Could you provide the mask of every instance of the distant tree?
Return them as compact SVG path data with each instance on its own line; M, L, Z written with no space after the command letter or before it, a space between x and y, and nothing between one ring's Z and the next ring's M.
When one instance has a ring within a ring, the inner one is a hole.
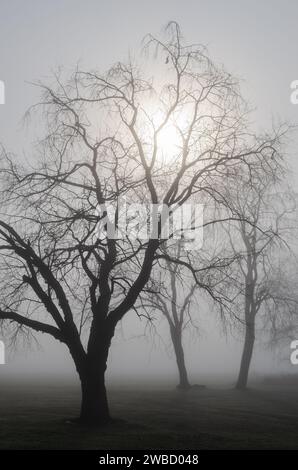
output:
M188 378L188 374L185 361L185 357L183 343L183 334L189 323L194 324L191 317L191 310L195 295L195 291L198 286L191 273L185 271L184 267L176 263L172 263L167 260L160 265L158 270L155 268L152 273L151 282L151 289L148 290L143 306L148 314L148 318L151 318L151 309L155 312L159 312L164 316L168 323L179 375L179 383L177 387L181 389L189 389L191 386ZM182 246L179 243L176 252L177 258L181 259Z
M237 215L236 221L230 221L227 233L232 251L235 255L235 261L230 279L231 283L231 289L234 293L233 309L237 319L244 328L245 335L240 367L236 388L244 390L247 386L249 370L253 353L257 328L264 333L275 330L279 322L287 322L292 315L292 310L297 308L297 301L290 287L286 282L286 268L282 266L289 248L290 231L295 227L289 222L294 209L292 198L290 194L282 190L281 183L283 170L281 164L271 164L266 171L262 168L250 166L248 172L240 173L236 169L234 176L230 175L230 184L227 189L225 202L232 212Z
M81 381L82 397L80 421L87 424L102 424L111 420L105 384L105 375L110 345L118 324L135 305L150 278L153 266L159 260L167 258L160 248L161 240L150 235L146 240L126 234L115 238L109 235L108 228L117 224L119 209L117 205L125 197L129 206L132 202L159 204L169 207L181 206L195 194L199 196L212 191L218 181L227 178L230 168L247 164L251 160L263 161L274 158L280 137L276 134L257 140L247 131L246 108L240 95L238 84L223 68L215 66L208 57L205 48L195 45L185 46L182 41L179 26L171 22L167 29L170 37L163 41L149 35L145 40L145 51L156 50L155 63L150 54L140 67L134 63L117 63L106 73L76 70L68 81L58 74L52 87L41 84L42 96L41 103L32 109L41 110L40 123L45 135L32 150L29 162L17 163L15 157L3 149L1 167L0 268L0 317L4 328L10 328L11 334L42 332L50 335L68 347ZM197 270L185 259L182 264L189 269L196 281ZM108 205L117 209L111 216ZM169 261L181 264L181 260L171 258Z
M162 244L160 248L163 252L163 256L153 268L148 289L141 295L143 302L139 305L150 321L156 320L156 313L161 313L169 325L170 335L178 369L179 381L177 388L186 390L191 388L185 360L184 343L187 330L197 336L199 331L198 321L199 311L203 306L204 300L215 305L222 313L226 304L225 285L222 281L225 277L225 272L234 261L235 254L219 252L216 247L216 240L213 236L214 225L211 230L207 228L207 232L210 236L209 243L205 240L203 253L199 250L188 251L186 240L182 238L179 242ZM190 266L195 270L195 279L191 271Z

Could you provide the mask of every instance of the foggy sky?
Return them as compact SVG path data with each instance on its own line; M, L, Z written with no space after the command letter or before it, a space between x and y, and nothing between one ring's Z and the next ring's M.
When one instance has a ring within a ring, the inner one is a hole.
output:
M6 104L0 107L0 140L9 150L22 154L30 161L30 148L35 136L35 130L22 127L21 120L26 109L38 100L38 90L29 84L41 79L46 81L59 66L71 70L78 61L83 68L98 68L103 71L118 60L125 60L130 50L138 53L145 33L159 34L170 19L179 22L186 41L191 44L197 42L207 45L211 56L217 62L222 62L231 73L243 79L242 88L244 96L256 110L255 119L261 129L271 124L272 118L298 123L298 107L290 103L290 83L298 77L297 49L298 39L298 3L288 0L245 1L241 0L191 0L142 1L60 0L43 1L33 0L0 0L0 78L6 84ZM124 322L122 336L119 331L111 349L109 376L113 378L175 374L176 370L173 355L168 356L161 341L142 337L144 323L140 324L132 312ZM186 359L190 369L190 378L210 373L237 374L240 360L241 341L218 333L215 315L210 313L207 321L202 317L204 331L196 341L187 339L189 344L186 348ZM0 377L4 367L10 373L62 373L73 366L66 350L51 339L47 340L43 337L41 341L44 351L26 352L22 350L10 356L8 366L0 366ZM272 353L256 349L251 369L260 373L282 370L293 370L288 361L274 360ZM165 344L169 344L167 328L164 323L161 329ZM294 151L296 147L296 141L291 146L295 168Z

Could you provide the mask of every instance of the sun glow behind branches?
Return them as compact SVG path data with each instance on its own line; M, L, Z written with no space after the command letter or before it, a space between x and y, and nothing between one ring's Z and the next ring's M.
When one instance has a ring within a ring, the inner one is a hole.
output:
M182 143L181 137L178 129L173 123L169 122L162 129L159 133L157 139L158 147L158 151L165 162L170 163L174 160L181 151Z
M159 107L154 109L154 105L150 102L143 111L143 115L138 124L138 129L147 150L147 157L149 161L154 149L154 137L155 135L157 148L156 159L156 165L170 165L177 161L181 155L183 146L183 142L182 135L185 131L187 124L186 114L179 113L172 113L167 120L167 116L166 111L162 111Z

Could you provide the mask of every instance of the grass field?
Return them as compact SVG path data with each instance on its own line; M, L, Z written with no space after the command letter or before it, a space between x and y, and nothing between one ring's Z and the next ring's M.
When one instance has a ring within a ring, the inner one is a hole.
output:
M174 449L298 449L298 413L297 386L290 385L281 387L275 384L268 384L243 392L230 389L195 389L185 392L169 389L139 390L135 391L116 389L110 390L110 401L113 417L119 419L107 428L90 430L78 427L67 420L77 414L80 400L79 391L75 386L53 385L2 385L0 396L0 449Z

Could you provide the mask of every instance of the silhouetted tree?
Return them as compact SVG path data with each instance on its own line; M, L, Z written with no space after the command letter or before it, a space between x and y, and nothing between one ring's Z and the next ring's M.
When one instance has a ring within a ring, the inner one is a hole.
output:
M240 367L236 388L244 390L247 386L249 370L254 348L257 324L261 330L272 328L277 325L281 318L288 319L292 309L296 307L296 301L289 288L285 288L285 268L283 273L281 268L289 247L287 243L291 229L290 216L294 208L290 194L282 190L281 182L283 170L281 164L272 164L265 169L251 166L249 173L240 173L236 170L235 174L230 177L230 185L227 190L226 201L233 213L237 214L238 220L230 222L227 231L231 247L235 257L234 271L230 278L234 295L233 309L237 318L244 327L245 335Z
M161 247L165 255L153 269L148 289L141 296L143 300L140 307L150 321L156 320L154 313L159 312L164 316L168 323L179 374L179 383L177 388L186 390L191 388L186 365L183 343L185 331L189 329L197 334L199 330L197 323L199 312L204 300L211 302L222 311L226 305L225 283L221 283L225 276L225 272L235 260L235 253L229 253L229 257L225 257L223 252L218 251L213 233L214 226L217 222L213 220L212 228L206 231L210 236L209 240L204 242L204 249L192 250L190 253L187 249L187 241L183 238L177 243L164 243ZM194 268L196 273L195 280L189 266ZM202 225L209 225L206 220Z
M52 87L41 84L42 102L32 109L41 110L40 121L45 132L29 162L17 163L14 156L3 150L1 168L0 264L1 268L0 315L4 327L11 327L13 335L31 331L47 333L67 346L80 377L82 389L81 422L92 424L106 423L110 418L105 383L105 374L110 345L117 325L134 306L150 277L153 265L159 260L168 258L160 249L161 240L155 237L131 237L129 232L119 237L109 236L108 228L117 224L122 197L129 205L133 202L159 204L171 207L184 205L194 194L198 196L211 191L217 181L226 179L230 169L238 165L247 165L250 160L265 160L275 155L279 137L275 134L260 140L253 138L246 128L246 108L242 101L237 83L224 69L213 64L204 48L196 45L184 46L177 23L170 23L167 29L170 37L163 41L149 35L145 40L145 51L156 50L156 59L149 68L150 57L140 66L133 62L115 64L107 73L76 70L68 81L58 74ZM170 259L188 267L196 282L197 269L186 260ZM152 70L156 70L156 77L150 78ZM108 206L113 206L115 210L112 216Z
M191 385L188 378L183 345L183 334L189 322L193 323L191 319L191 309L194 298L195 290L198 285L194 280L192 274L185 272L185 268L176 263L172 263L167 260L158 268L153 271L153 279L151 289L143 306L148 313L148 317L151 319L150 310L160 312L166 319L169 325L170 335L175 355L179 376L179 381L178 388L183 389L189 389ZM182 246L178 243L178 249L176 250L177 258L181 259Z

